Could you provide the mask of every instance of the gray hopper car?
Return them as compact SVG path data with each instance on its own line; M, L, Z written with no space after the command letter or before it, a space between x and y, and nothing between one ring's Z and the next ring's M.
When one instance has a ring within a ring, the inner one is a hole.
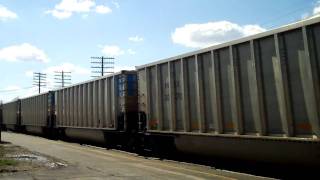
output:
M137 67L139 82L139 111L145 116L147 133L152 137L160 136L173 139L173 143L177 149L182 152L205 155L287 163L320 164L320 105L320 95L319 91L320 71L320 18L317 17L292 24L273 30L252 36L214 46L197 51L166 59Z
M2 124L6 126L4 127L10 130L19 130L20 125L21 121L19 114L20 112L20 100L16 100L16 101L9 102L2 105Z
M56 113L56 127L63 130L66 137L91 141L102 143L111 140L105 139L106 133L119 132L126 132L135 129L137 115L135 115L137 111L137 84L136 71L121 71L121 72L99 78L60 89L55 91Z
M20 125L23 130L25 130L30 133L37 134L43 134L47 132L51 126L51 121L53 117L53 111L50 107L52 107L54 103L53 93L52 91L40 94L25 98L21 99L21 112L20 117L21 115L21 123ZM50 106L48 105L52 103L52 105Z
M65 137L116 146L121 145L135 149L170 151L208 156L280 163L292 163L300 165L320 165L320 46L320 16L248 37L137 67L135 71L124 71L34 96L3 104L3 125L12 130L26 130L33 133L51 134L55 137Z

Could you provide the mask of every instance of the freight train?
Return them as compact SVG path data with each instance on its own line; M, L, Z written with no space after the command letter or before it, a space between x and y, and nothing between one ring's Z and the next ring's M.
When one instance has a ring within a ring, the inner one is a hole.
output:
M290 163L301 165L320 165L320 159L320 16L291 24L283 27L247 37L137 67L135 71L124 71L34 96L17 100L2 105L3 117L3 124L7 129L59 136L111 145L120 144L130 147L141 148L151 147L163 151L174 150L179 153L267 162Z

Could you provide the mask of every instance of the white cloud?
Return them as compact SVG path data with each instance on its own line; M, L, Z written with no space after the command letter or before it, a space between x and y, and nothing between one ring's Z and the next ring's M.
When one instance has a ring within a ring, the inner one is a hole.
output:
M83 19L86 19L90 16L88 14L84 14L81 16Z
M128 38L130 42L131 41L136 42L140 42L144 40L143 38L136 35L137 36L130 37Z
M90 70L86 68L80 67L82 66L77 65L67 62L66 62L59 65L53 66L47 68L42 72L49 74L54 74L55 72L62 71L62 70L66 72L72 72L72 74L81 75L88 75L90 74Z
M62 0L60 3L55 6L55 9L62 11L73 12L89 12L91 8L95 6L95 2L92 0Z
M11 101L17 98L24 98L32 96L38 94L38 87L34 86L32 87L22 89L24 88L22 88L15 92L16 93L10 94L9 95L7 99L7 101ZM49 91L50 90L46 87L41 87L41 93Z
M44 13L49 14L59 19L65 19L70 17L75 13L88 13L92 11L96 11L98 13L104 14L113 12L112 11L112 9L106 6L102 5L96 5L95 1L93 0L62 0L61 2L55 5L54 9L48 10Z
M33 77L33 75L34 71L30 70L29 70L25 72L25 75L28 77Z
M182 27L176 28L174 32L172 33L171 37L173 42L179 44L189 47L198 48L205 47L218 44L235 39L241 37L250 35L265 31L266 30L258 25L246 25L242 26L231 22L225 21L218 21L216 22L210 22L202 24L187 24Z
M124 50L123 50L119 47L115 45L104 45L106 46L102 47L102 53L108 56L112 56L111 57L123 55L125 53Z
M313 13L312 11L313 15L310 17L319 17L320 15L320 1L318 1L313 9Z
M83 79L83 76L89 76L91 72L90 69L85 68L81 66L77 65L67 62L57 65L48 67L41 72L47 74L47 80L46 78L47 84L47 89L52 89L57 88L57 79L56 81L53 77L57 74L57 72L65 71L63 72L71 72L71 81L67 81L73 83Z
M19 91L20 98L24 98L32 96L38 94L38 87L34 86L33 87L26 89L28 90L24 90L20 92ZM50 90L46 87L41 87L41 93L44 92L48 91Z
M312 18L320 16L320 1L316 2L313 8L312 12L305 12L301 15L301 19L303 20L305 19Z
M64 11L60 11L53 9L55 10L50 10L46 11L47 14L51 14L55 17L59 19L65 19L71 17L72 13L73 12Z
M133 66L115 66L114 68L114 72L119 72L123 70L135 70L135 67Z
M128 49L127 52L132 55L136 54L136 51L132 50L133 49Z
M310 14L308 13L303 13L301 16L302 21L304 19L306 19L310 17Z
M101 14L105 14L109 13L113 12L111 11L113 10L108 7L103 5L99 5L97 6L96 7L96 12Z
M49 60L47 56L44 51L32 45L27 43L22 43L24 44L10 46L0 49L0 60L16 62L14 61L33 61L44 62L48 62Z
M3 89L6 91L14 91L19 90L22 88L20 86L16 85L10 85L5 88Z
M320 2L319 0L316 4L316 5L313 10L313 15L315 15L320 14Z
M0 100L3 100L4 103L9 102L20 97L21 98L30 96L38 93L38 88L36 87L25 87L23 88L18 85L9 85L3 89L1 89L2 93L0 93ZM41 89L41 92L44 92L45 90L46 89Z
M9 19L16 19L18 17L17 14L9 10L4 6L0 4L0 21L5 21Z
M116 8L120 8L120 4L118 2L112 1L112 3Z

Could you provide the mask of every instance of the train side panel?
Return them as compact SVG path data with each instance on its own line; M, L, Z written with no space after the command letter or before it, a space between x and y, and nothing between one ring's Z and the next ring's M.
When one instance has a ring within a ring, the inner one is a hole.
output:
M3 120L3 124L7 129L12 130L18 130L20 126L20 107L20 101L18 100L16 101L15 101L3 104L2 106Z
M175 57L138 67L138 78L146 82L139 82L139 110L145 113L147 123L146 128L150 134L175 137L175 145L179 150L203 154L222 155L230 155L238 157L251 157L255 159L268 158L274 160L281 154L287 160L297 158L298 149L308 153L302 153L299 159L305 162L319 162L320 138L319 74L320 32L320 18L314 18L254 36L249 37ZM224 142L228 142L238 145L233 152ZM249 142L258 148L249 150L245 146ZM270 150L275 146L281 146L281 153L276 151ZM267 156L258 158L259 151ZM262 147L266 145L265 151L258 147ZM211 135L212 143L209 143ZM191 141L194 146L190 146Z
M42 93L44 94L37 95L30 97L22 99L21 100L21 125L24 126L24 127L27 132L39 134L43 134L44 128L48 127L48 121L47 121L49 109L48 111L48 94L50 93Z
M61 129L63 129L64 134L68 137L82 140L81 139L103 143L106 141L106 133L113 132L125 132L136 125L137 107L137 79L135 71L124 71L71 86L55 91L56 111L56 126Z

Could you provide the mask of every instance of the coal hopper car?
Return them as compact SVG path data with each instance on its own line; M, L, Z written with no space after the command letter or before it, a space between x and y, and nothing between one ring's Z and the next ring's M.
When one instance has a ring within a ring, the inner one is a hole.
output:
M3 128L8 129L8 130L19 131L21 128L20 108L20 100L15 100L10 102L2 104L2 124Z
M320 73L320 18L318 17L295 23L276 29L181 55L137 67L139 83L139 108L141 121L146 121L146 135L165 146L170 143L180 152L205 156L222 157L268 162L306 164L320 164L320 93L319 89Z
M136 131L137 111L137 80L136 71L121 71L121 72L84 82L60 89L55 91L56 128L60 130L60 135L66 136L65 137L82 141L88 141L97 143L110 145L121 144L126 144L132 136L128 135L132 132Z
M28 97L20 99L21 105L21 111L20 115L21 123L21 130L25 131L29 133L41 135L53 135L54 129L55 118L54 115L54 92L52 91L48 91L50 92L47 92Z

